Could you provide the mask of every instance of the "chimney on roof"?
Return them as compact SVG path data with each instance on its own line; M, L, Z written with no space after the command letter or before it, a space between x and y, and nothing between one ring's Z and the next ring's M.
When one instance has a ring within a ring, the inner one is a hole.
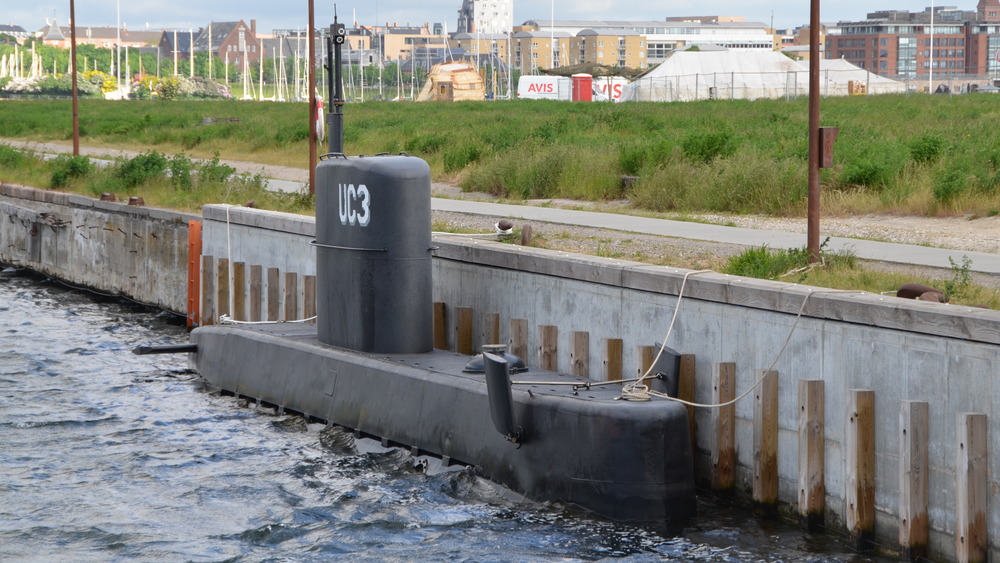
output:
M251 18L250 23L250 27L251 33L255 35L256 33L256 20Z

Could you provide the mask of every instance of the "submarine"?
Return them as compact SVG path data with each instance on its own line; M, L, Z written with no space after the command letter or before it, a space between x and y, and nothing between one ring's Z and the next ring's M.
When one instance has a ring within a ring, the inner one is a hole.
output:
M692 516L695 505L693 462L687 409L679 403L654 397L647 401L621 400L621 385L603 385L567 374L526 367L523 360L495 346L474 357L433 348L431 189L429 166L422 159L407 155L350 157L339 154L324 158L317 166L316 215L317 323L227 324L199 327L191 332L190 360L208 387L321 420L410 451L439 457L447 464L466 464L482 476L534 500L566 503L615 521L656 522ZM650 369L660 389L675 396L680 357L668 349Z
M408 155L346 156L342 151L340 44L333 39L336 65L329 69L335 110L331 115L330 151L316 164L316 259L317 315L315 323L230 323L194 328L188 345L136 353L185 352L207 387L349 429L357 436L378 439L383 446L407 448L412 454L438 456L444 465L460 464L473 467L476 473L532 500L563 503L615 521L658 523L691 517L695 511L693 456L687 409L679 403L655 396L643 401L623 399L621 384L608 385L567 374L531 368L496 342L474 357L433 348L433 254L430 166L422 159ZM649 373L653 388L676 397L680 356L664 346ZM332 38L342 37L342 25L333 24Z

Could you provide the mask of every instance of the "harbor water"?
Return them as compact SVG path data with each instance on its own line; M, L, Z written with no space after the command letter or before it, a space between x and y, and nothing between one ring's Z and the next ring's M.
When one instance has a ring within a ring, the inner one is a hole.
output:
M186 355L134 356L133 347L187 342L187 333L176 316L70 288L18 270L5 269L0 278L0 561L393 561L397 560L510 561L680 560L745 562L758 561L854 562L874 559L854 555L833 536L808 534L785 522L756 519L746 509L715 501L699 500L699 516L675 531L618 524L591 517L561 505L532 503L477 477L469 468L443 468L434 458L414 458L405 450L379 448L342 430L203 390L196 374L188 370Z

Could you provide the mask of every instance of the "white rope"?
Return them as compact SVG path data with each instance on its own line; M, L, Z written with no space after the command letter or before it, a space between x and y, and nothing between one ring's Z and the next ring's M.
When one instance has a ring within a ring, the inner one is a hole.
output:
M231 227L230 212L233 207L242 207L238 205L228 205L226 208L226 227L227 249L228 268L229 274L228 278L229 294L229 310L232 314L235 308L234 281L234 263L232 258ZM290 323L305 323L318 319L315 315L309 318L292 320L268 321L242 321L233 319L229 314L223 314L219 316L219 324L256 325Z
M810 290L805 296L790 330L781 348L767 369L762 372L761 377L757 378L749 388L733 399L722 403L707 404L688 401L659 392L650 389L643 384L640 389L632 390L633 396L626 396L626 391L623 387L622 398L628 400L648 401L651 395L683 404L687 406L699 408L720 408L734 404L748 395L761 384L766 376L775 366L787 348L803 314L807 303L810 297L815 294L821 293L838 294L866 293L861 290L837 290L833 289L821 290ZM678 295L678 307L680 298Z
M672 317L659 350L651 363L649 368L640 376L636 382L627 385L622 388L621 398L628 400L647 401L649 400L648 394L651 390L643 382L648 378L653 368L659 360L666 348L667 342L672 333L677 318L687 281L690 276L699 274L712 272L712 270L700 270L698 271L689 271L684 275L677 299Z

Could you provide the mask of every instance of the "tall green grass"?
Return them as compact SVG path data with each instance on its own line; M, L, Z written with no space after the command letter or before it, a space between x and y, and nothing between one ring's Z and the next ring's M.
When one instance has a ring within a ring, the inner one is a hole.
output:
M807 178L807 100L711 100L683 103L592 104L529 100L470 103L364 103L345 106L345 141L348 154L407 153L427 159L435 179L456 182L466 190L487 192L506 198L627 199L640 208L657 211L796 214L804 213ZM832 168L821 172L825 213L996 214L1000 209L1000 106L994 96L957 96L889 95L823 99L823 125L840 127ZM194 101L188 102L84 100L80 110L84 144L122 147L211 158L216 153L225 158L302 167L307 166L308 112L307 104L230 101ZM68 140L71 122L68 101L18 101L0 102L0 137ZM203 124L203 117L234 117L240 120Z

